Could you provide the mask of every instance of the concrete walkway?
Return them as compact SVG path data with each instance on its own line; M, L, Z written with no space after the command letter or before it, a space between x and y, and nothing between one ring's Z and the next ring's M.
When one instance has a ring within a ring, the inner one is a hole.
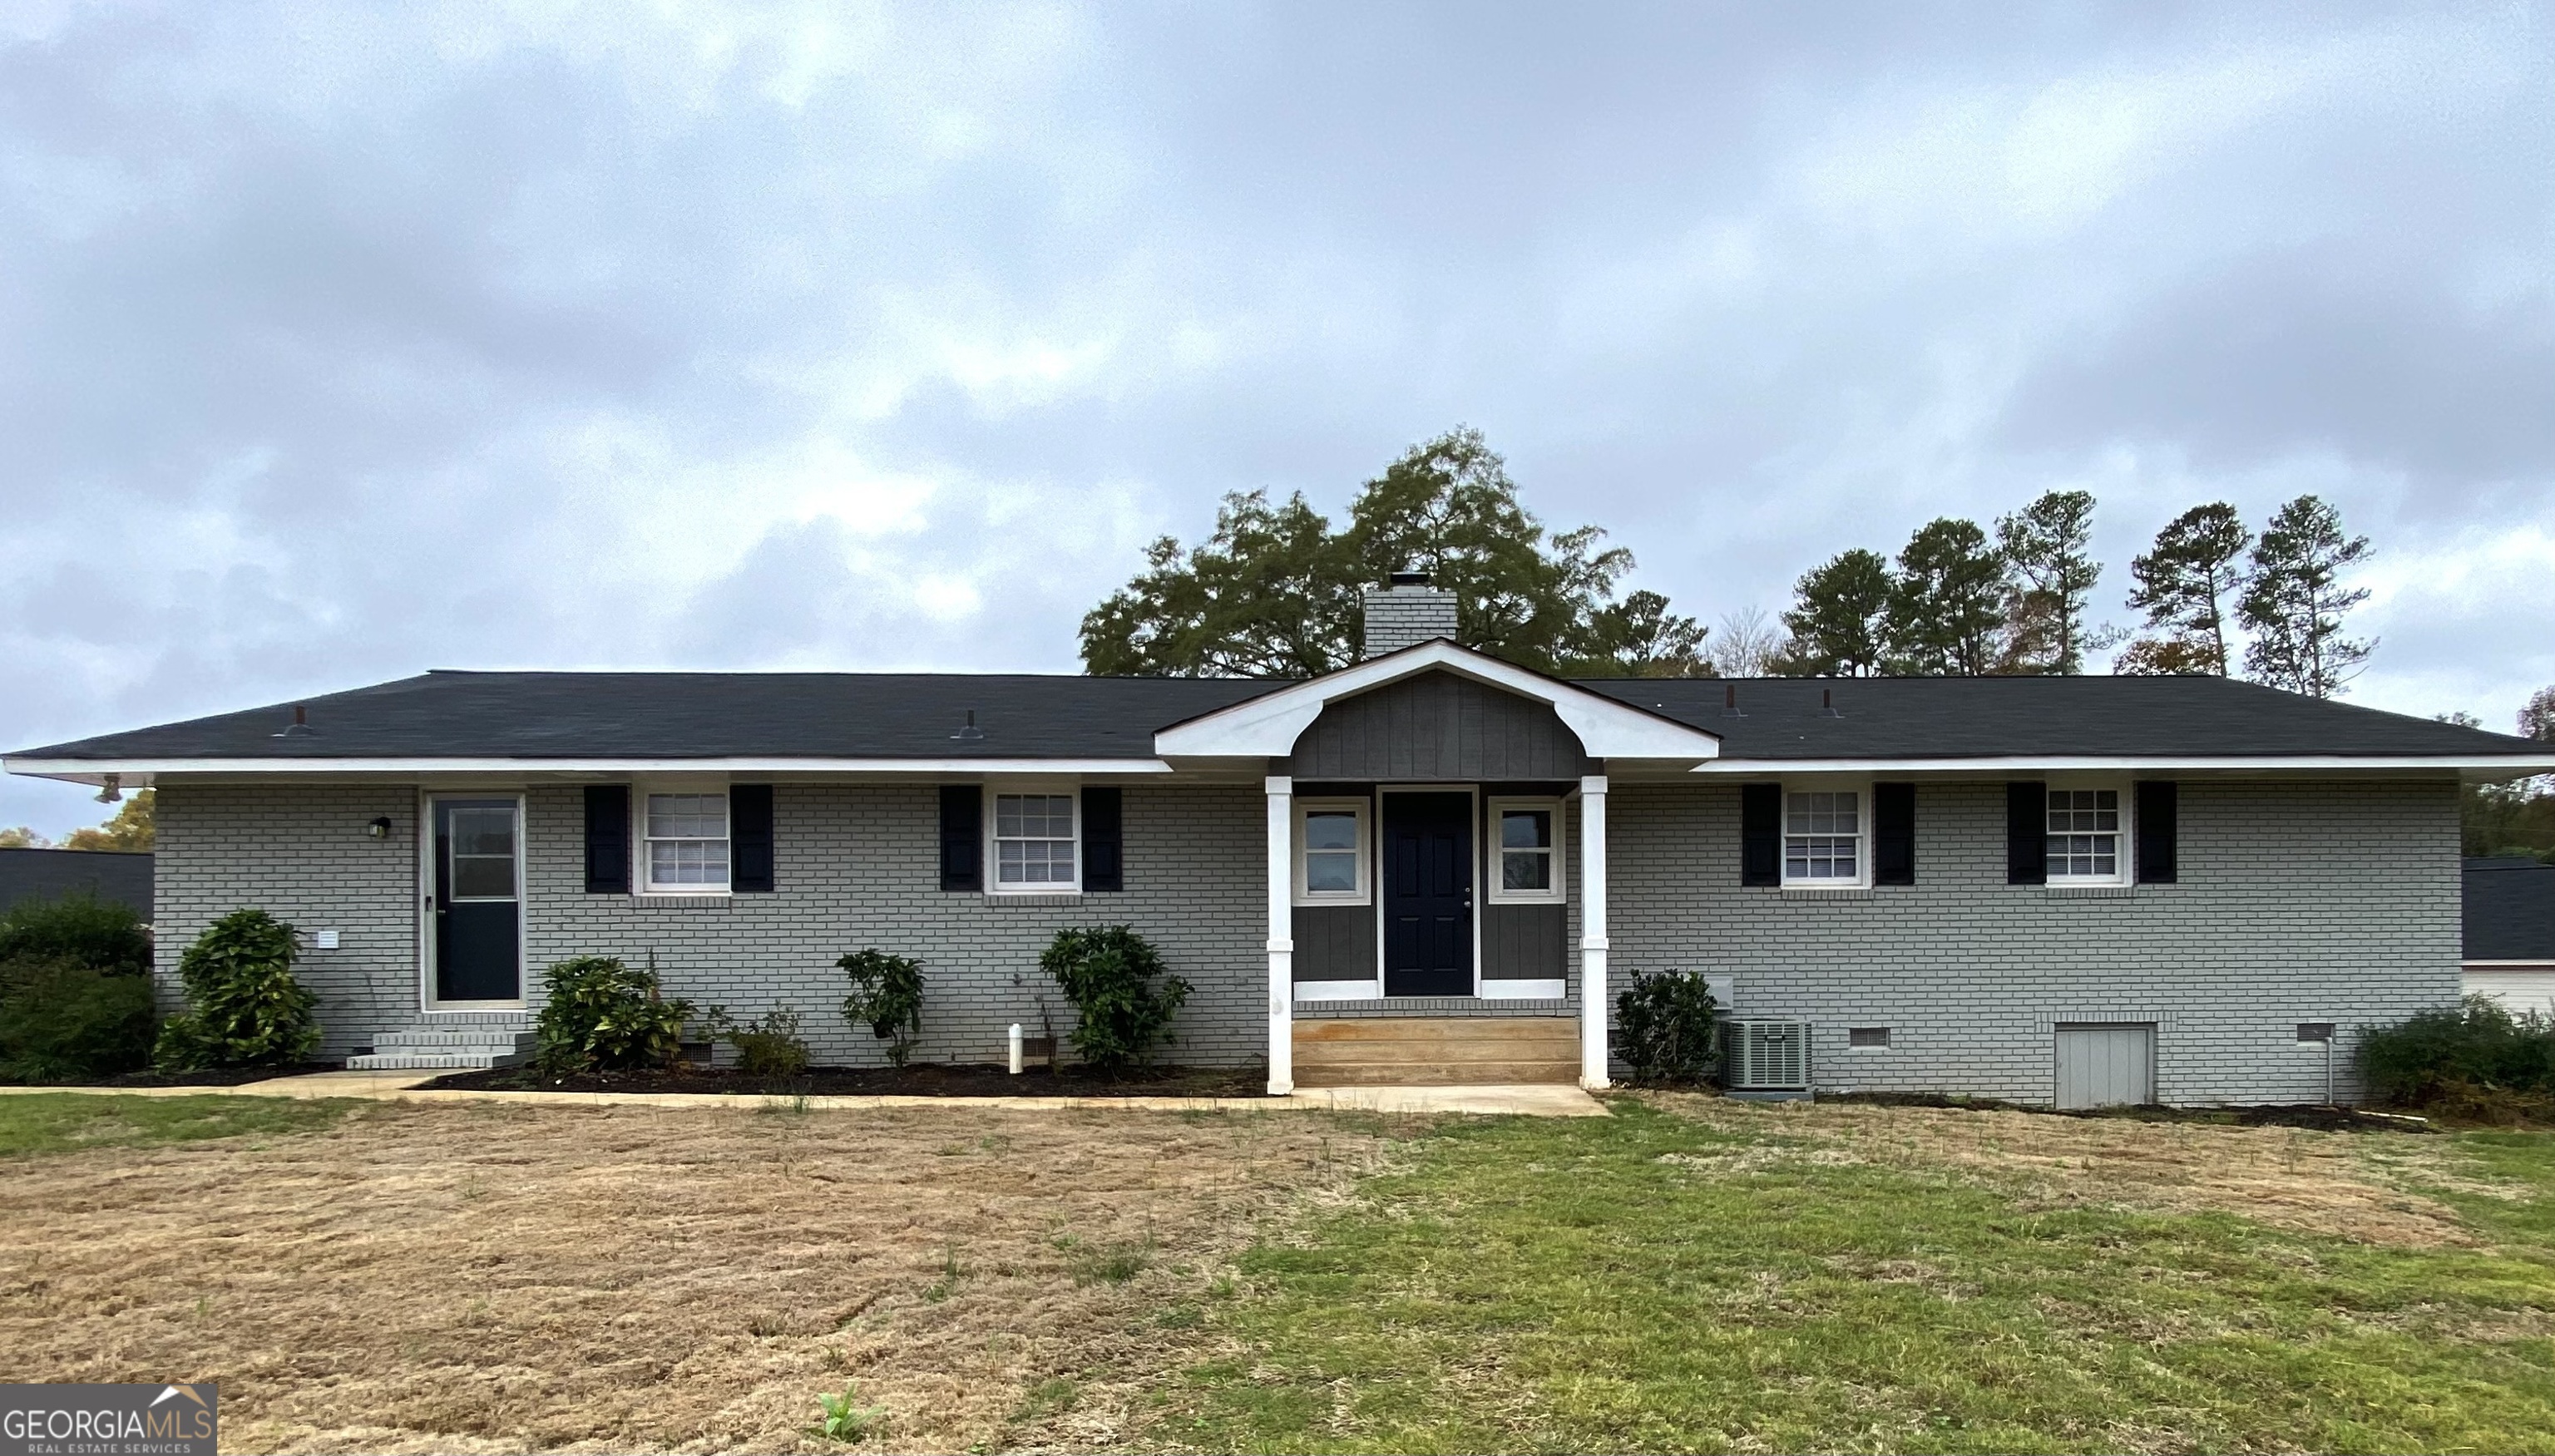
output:
M895 1095L811 1096L681 1093L562 1092L422 1088L435 1073L335 1071L304 1074L229 1086L146 1087L0 1087L0 1095L55 1092L155 1097L224 1095L423 1102L493 1102L540 1106L628 1106L761 1110L852 1111L889 1108L1257 1112L1298 1110L1584 1117L1609 1116L1605 1107L1579 1088L1559 1085L1515 1085L1460 1087L1356 1087L1300 1090L1285 1098L1147 1097L962 1097Z

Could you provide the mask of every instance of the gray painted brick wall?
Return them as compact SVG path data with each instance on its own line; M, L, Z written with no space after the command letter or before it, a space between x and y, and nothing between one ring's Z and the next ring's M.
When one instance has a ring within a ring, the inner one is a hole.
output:
M1170 789L1135 787L1125 791L1126 892L1075 897L996 897L938 891L936 787L780 785L775 792L776 893L716 899L583 894L582 789L539 787L526 792L529 995L539 1001L539 968L576 954L607 954L645 965L652 951L668 993L753 1017L777 1004L794 1007L820 1064L883 1064L882 1043L838 1015L846 986L835 958L871 944L922 960L928 995L919 1059L1000 1061L1012 1021L1038 1034L1041 995L1060 1035L1073 1017L1037 966L1037 955L1060 927L1127 922L1148 936L1196 991L1174 1021L1171 1058L1195 1065L1245 1064L1266 1056L1263 800L1257 787ZM166 786L160 797L161 973L173 989L177 952L217 915L256 904L306 930L340 929L338 950L307 950L300 972L319 996L326 1056L340 1056L419 1020L418 940L408 908L416 893L416 791L400 788ZM378 813L395 820L389 840L368 839L363 823Z
M2297 1023L2332 1020L2345 1030L2335 1057L2342 1094L2351 1096L2350 1029L2390 1023L2459 998L2458 790L2447 783L2374 784L2191 781L2181 787L2179 883L2092 897L2005 882L2002 784L1926 784L1917 789L1917 885L1880 888L1861 901L1809 901L1740 884L1739 786L1618 786L1611 798L1611 978L1619 992L1639 970L1674 967L1731 975L1741 1016L1813 1021L1816 1080L1825 1089L1957 1092L2036 1103L2052 1098L2055 1022L2155 1022L2158 1096L2176 1104L2321 1102L2325 1058L2294 1043ZM1848 1050L1850 1027L1890 1027L1889 1049Z
M2154 1021L2159 1095L2183 1103L2314 1101L2323 1097L2323 1056L2293 1043L2300 1021L2366 1028L2457 1000L2459 871L2455 786L2192 781L2181 789L2181 884L2093 897L2004 884L2004 789L1996 783L1923 785L1918 791L1918 883L1848 901L1808 901L1739 884L1738 785L1616 786L1611 802L1613 990L1642 970L1674 967L1733 975L1741 1015L1813 1020L1823 1088L1959 1092L2032 1102L2049 1099L2056 1021ZM582 894L582 796L573 786L529 791L530 962L591 952L657 960L670 993L755 1016L777 1001L798 1008L820 1061L877 1064L878 1042L841 1022L839 954L869 944L920 956L931 991L921 1057L970 1060L998 1058L1009 1022L1035 1023L1041 992L1062 1031L1067 1015L1034 963L1057 927L1127 921L1154 939L1197 991L1176 1022L1179 1061L1243 1065L1264 1056L1263 802L1257 787L1130 788L1125 795L1126 894L1015 901L937 892L933 787L782 786L776 794L777 894L670 903ZM306 929L337 928L340 948L308 951L302 973L318 994L331 1057L417 1021L415 790L400 787L169 785L161 792L157 894L164 996L181 948L221 912L258 904ZM1890 1049L1848 1051L1848 1028L1889 1026ZM1577 952L1578 834L1573 823L1570 945ZM1449 1004L1489 1015L1576 1009ZM365 833L376 814L395 823L384 841ZM2347 1043L2336 1058L2351 1094Z

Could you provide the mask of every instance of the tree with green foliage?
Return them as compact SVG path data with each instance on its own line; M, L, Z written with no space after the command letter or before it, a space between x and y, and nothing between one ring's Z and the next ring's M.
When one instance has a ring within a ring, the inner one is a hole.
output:
M2245 585L2241 559L2253 539L2235 508L2218 501L2190 509L2160 530L2149 551L2133 558L2129 566L2135 582L2127 604L2145 613L2147 634L2130 644L2115 662L2115 671L2135 673L2198 673L2225 676L2232 670L2226 629L2227 598Z
M181 955L180 972L189 1009L163 1025L154 1059L171 1070L291 1064L307 1058L319 1043L320 1030L314 1019L315 998L293 974L298 954L294 928L259 909L241 909L213 922Z
M1897 557L1897 569L1891 581L1885 628L1886 671L1894 675L1986 674L1999 663L2008 584L2008 566L1983 530L1971 521L1942 517L1917 530Z
M1227 496L1210 540L1190 549L1167 536L1149 548L1147 569L1085 616L1080 633L1085 670L1098 675L1304 677L1344 667L1357 660L1363 636L1363 590L1414 566L1457 597L1460 644L1540 670L1589 675L1694 675L1710 670L1702 650L1707 628L1670 610L1666 597L1645 590L1615 596L1634 558L1622 547L1602 548L1599 528L1550 533L1521 504L1504 463L1476 429L1461 428L1411 448L1361 489L1341 530L1297 495L1274 505L1263 491Z
M2516 725L2519 735L2541 742L2555 743L2555 684L2538 689L2518 711Z
M125 800L121 808L101 826L76 829L63 841L62 848L79 851L144 852L152 850L156 842L156 789L144 789Z
M1795 676L1867 676L1880 670L1886 654L1892 585L1887 559L1873 550L1858 548L1844 552L1804 574L1795 586L1795 605L1782 616L1791 641L1772 666L1778 673Z
M2101 565L2091 555L2090 539L2095 496L2083 490L2053 490L1998 522L1998 540L2003 554L2019 581L2008 604L2008 652L2001 667L2009 672L2074 674L2082 671L2088 640L2084 617L2090 594L2101 574Z
M2345 535L2339 510L2314 495L2302 495L2279 508L2252 547L2248 581L2239 602L2239 618L2253 637L2247 654L2248 672L2259 682L2320 698L2337 696L2372 652L2376 643L2345 635L2345 617L2371 593L2341 584L2341 571L2369 557L2370 539Z
M150 1063L157 1026L150 970L153 946L132 908L82 893L22 901L0 915L0 1081L47 1082L105 1076L136 1070Z
M0 915L0 961L64 960L109 973L143 977L152 969L153 947L150 934L131 906L76 891L57 898L24 900Z

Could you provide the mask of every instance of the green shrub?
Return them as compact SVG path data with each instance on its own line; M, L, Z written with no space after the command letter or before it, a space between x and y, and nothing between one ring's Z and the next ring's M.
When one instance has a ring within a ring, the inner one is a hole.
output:
M1084 1060L1099 1071L1115 1073L1142 1062L1192 989L1184 979L1167 975L1158 951L1127 925L1061 930L1039 960L1079 1015L1069 1039ZM1159 992L1151 983L1161 980Z
M730 1018L723 1008L712 1008L703 1021L712 1038L726 1042L737 1051L737 1070L754 1075L794 1076L807 1070L811 1059L809 1048L799 1033L800 1016L795 1010L774 1007L761 1019L739 1023Z
M624 1070L671 1064L680 1055L683 1027L694 1011L689 1001L664 999L654 971L634 970L615 957L576 957L551 965L545 974L546 1001L537 1021L537 1060L542 1069L555 1075L588 1070Z
M876 1037L889 1040L888 1055L893 1065L902 1069L919 1032L922 983L918 961L870 948L840 958L837 963L851 981L852 993L842 1002L842 1014L851 1024L867 1024Z
M65 959L44 960L23 959L0 963L0 1081L43 1082L88 1080L138 1070L151 1062L157 1022L149 977L111 972Z
M318 1044L320 1032L314 1018L315 997L293 975L298 954L293 927L256 909L242 909L214 922L181 955L180 972L189 1009L162 1026L154 1060L169 1070L291 1064L306 1059Z
M2365 1031L2355 1054L2365 1087L2378 1102L2418 1108L2449 1100L2473 1100L2478 1093L2530 1094L2555 1092L2555 1023L2533 1013L2516 1018L2491 999L2472 995L2457 1009L2423 1013L2393 1027Z
M22 901L0 915L0 962L64 962L107 972L147 977L152 966L152 942L137 913L129 906L76 892L56 899Z
M1701 1083L1716 1074L1719 1064L1717 1009L1703 975L1688 972L1636 973L1631 989L1618 996L1613 1041L1614 1051L1630 1066L1636 1081L1650 1083Z

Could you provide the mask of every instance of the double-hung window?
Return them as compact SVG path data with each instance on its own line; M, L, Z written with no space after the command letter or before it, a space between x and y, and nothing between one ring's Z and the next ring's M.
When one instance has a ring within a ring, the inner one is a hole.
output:
M1493 798L1488 806L1494 856L1491 900L1495 903L1556 902L1564 899L1563 818L1559 800Z
M1069 792L998 793L993 795L993 890L1012 893L1070 892L1079 889L1076 794Z
M1296 803L1295 901L1298 905L1366 904L1370 896L1368 805L1363 799L1304 799Z
M2047 882L2121 883L2123 823L2120 792L2117 789L2070 789L2051 787L2047 791L2045 856Z
M1867 861L1863 812L1865 795L1859 790L1785 790L1782 883L1789 885L1851 887L1866 884Z
M725 893L730 887L730 858L728 797L725 792L647 792L643 807L643 886L651 893L684 894Z

